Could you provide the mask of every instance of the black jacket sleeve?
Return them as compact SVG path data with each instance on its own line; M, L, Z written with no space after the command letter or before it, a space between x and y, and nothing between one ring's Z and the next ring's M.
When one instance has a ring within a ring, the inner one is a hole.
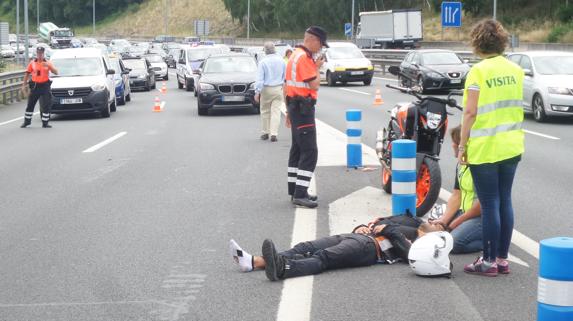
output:
M412 227L401 226L392 224L387 226L381 231L380 235L386 237L391 243L393 247L394 253L407 262L408 257L408 253L411 246L411 242L406 236L403 232L406 232L406 234L417 233L416 229ZM410 230L413 229L413 231Z

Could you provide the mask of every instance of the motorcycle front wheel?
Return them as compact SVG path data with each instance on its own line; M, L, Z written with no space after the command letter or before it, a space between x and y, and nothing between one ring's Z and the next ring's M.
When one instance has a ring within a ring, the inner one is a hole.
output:
M416 192L417 196L416 213L418 217L424 216L433 206L438 199L441 187L441 173L438 161L428 157L425 157L418 171L417 176Z

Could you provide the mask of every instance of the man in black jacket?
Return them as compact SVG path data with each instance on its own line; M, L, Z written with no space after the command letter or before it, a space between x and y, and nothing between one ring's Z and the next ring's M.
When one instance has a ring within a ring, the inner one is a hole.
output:
M407 261L408 252L412 242L425 233L444 230L443 226L423 223L420 219L405 215L379 218L369 224L357 226L351 233L330 236L297 244L293 248L283 252L277 252L273 242L268 239L263 242L262 250L263 256L253 256L243 250L234 240L230 241L231 254L242 271L247 272L259 269L265 269L267 278L272 281L293 277L317 274L326 270L373 265L377 263L393 263L401 259Z

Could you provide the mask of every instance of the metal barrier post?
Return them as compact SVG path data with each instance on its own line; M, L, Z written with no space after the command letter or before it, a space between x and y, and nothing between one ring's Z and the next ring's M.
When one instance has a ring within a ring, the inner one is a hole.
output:
M401 215L409 213L414 216L416 215L416 142L412 140L399 139L392 142L392 158L391 162L392 172L392 216Z
M346 111L347 131L347 168L357 168L362 167L362 151L361 136L362 132L361 125L361 109L349 109Z
M540 241L539 275L538 282L538 321L560 321L573 320L573 271L571 267L573 263L573 238L567 237L558 237Z

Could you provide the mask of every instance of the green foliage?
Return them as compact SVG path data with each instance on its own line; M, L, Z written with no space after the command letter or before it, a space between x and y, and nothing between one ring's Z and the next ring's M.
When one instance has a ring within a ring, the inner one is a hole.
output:
M92 24L92 6L93 0L39 0L40 12L39 11L40 22L45 22L50 21L61 27L72 27ZM122 11L129 6L138 5L146 0L95 0L96 10L96 22L100 22L110 16ZM13 24L16 20L16 6L14 0L0 0L0 14ZM32 0L28 0L29 6L29 18L31 29L35 29L37 8L36 7L36 1ZM23 1L20 0L20 20L23 24Z
M571 5L567 6L563 6L558 10L557 15L558 19L563 23L568 23L572 21L573 21L573 2Z
M0 57L0 73L5 71L6 67L7 67L6 60L4 58Z
M570 24L566 24L564 25L560 25L553 28L548 36L548 37L547 41L551 43L555 43L560 41L561 37L562 37L569 32L573 30L573 26Z

